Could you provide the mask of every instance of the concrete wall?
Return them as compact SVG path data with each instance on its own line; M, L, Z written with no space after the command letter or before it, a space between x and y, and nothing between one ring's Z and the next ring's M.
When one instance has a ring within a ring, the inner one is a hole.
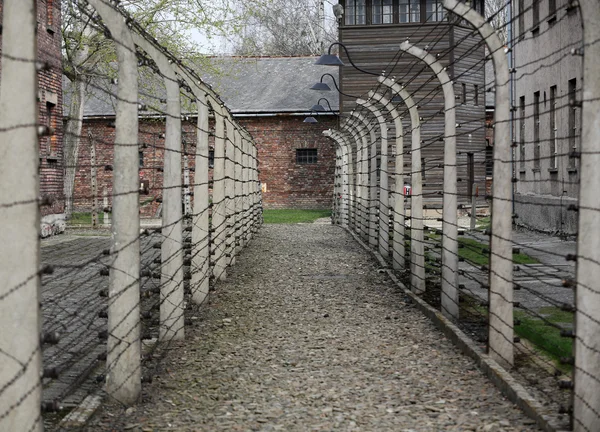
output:
M557 234L577 234L577 212L568 209L570 205L577 205L577 199L565 196L561 197L534 195L529 195L515 194L515 212L518 216L516 223L523 226L545 232Z
M514 106L516 106L514 130L517 144L515 151L516 158L517 192L521 197L517 199L516 210L519 217L518 221L533 228L548 231L572 230L560 204L569 198L577 199L579 183L578 159L570 158L571 146L570 134L575 133L575 146L579 150L580 120L581 110L577 109L575 130L571 131L569 127L569 80L576 79L577 99L581 100L582 68L582 57L572 55L570 50L581 48L582 30L578 7L569 12L566 8L568 0L556 0L556 13L552 15L548 9L548 1L539 1L539 27L533 27L532 0L522 0L526 11L523 20L516 19L517 25L515 31L516 40L514 49L516 73ZM551 86L556 86L556 139L552 138L551 123ZM535 141L534 92L539 92L539 140ZM521 137L521 118L520 99L523 95L525 99L524 122L524 137ZM519 12L519 0L514 0L515 14ZM557 149L556 162L551 159L556 144ZM539 146L539 158L536 157L536 146ZM518 27L523 24L523 31Z

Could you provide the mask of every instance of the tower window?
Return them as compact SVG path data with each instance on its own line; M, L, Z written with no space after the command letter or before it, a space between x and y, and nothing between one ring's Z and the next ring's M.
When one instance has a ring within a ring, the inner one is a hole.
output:
M346 18L345 23L347 25L362 25L366 24L366 0L347 0L346 4L345 13Z

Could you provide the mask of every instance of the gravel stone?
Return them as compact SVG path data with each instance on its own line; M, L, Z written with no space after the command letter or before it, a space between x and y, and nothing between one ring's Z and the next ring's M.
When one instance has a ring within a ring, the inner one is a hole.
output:
M359 245L340 227L323 224L265 225L229 271L227 280L219 283L209 302L199 311L190 311L190 315L201 316L186 331L186 341L172 343L163 361L164 371L144 387L143 401L125 417L123 408L108 402L88 426L88 431L110 431L132 426L144 431L420 431L533 431L538 429L484 377L471 360L460 353L406 298Z

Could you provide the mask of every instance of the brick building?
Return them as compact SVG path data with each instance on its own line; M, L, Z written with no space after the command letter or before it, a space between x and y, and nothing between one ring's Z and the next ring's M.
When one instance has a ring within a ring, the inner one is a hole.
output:
M313 64L317 57L262 57L258 58L221 58L212 60L221 73L204 77L220 95L235 117L252 134L257 144L264 208L296 208L325 209L331 207L334 180L335 152L334 144L322 135L322 130L337 126L337 115L329 113L318 116L319 124L303 123L304 118L310 114L310 107L318 102L319 94L309 89L312 84L320 79L323 69ZM96 90L86 101L81 143L75 185L74 211L89 211L92 207L94 194L101 208L104 190L110 198L112 190L112 164L114 136L114 108L110 96ZM149 194L140 196L142 217L154 217L159 214L162 182L162 162L164 147L164 117L148 111L141 111L139 133L140 179L148 180ZM194 182L194 151L196 140L196 118L192 109L183 121L183 145L188 156L184 157L184 170L190 175L190 185ZM92 173L95 169L98 187L96 194L92 191ZM333 110L337 110L338 99L336 94L328 98ZM95 148L95 163L91 161L91 147ZM148 99L148 107L157 102ZM215 130L211 120L209 129Z
M38 59L43 66L38 73L39 80L38 85L39 124L48 127L52 133L39 139L39 154L40 194L46 204L41 207L42 219L42 235L47 235L64 230L63 159L63 131L62 70L61 41L61 17L60 2L53 0L37 0L37 7L37 41ZM0 20L2 16L3 2L0 0ZM2 37L0 30L0 50Z

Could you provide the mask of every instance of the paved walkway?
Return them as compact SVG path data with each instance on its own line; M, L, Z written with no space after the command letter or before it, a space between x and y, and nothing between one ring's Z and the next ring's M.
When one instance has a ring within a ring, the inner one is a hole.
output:
M522 431L537 430L531 421L502 396L469 359L460 354L378 269L362 248L342 229L334 225L266 225L238 260L227 281L219 284L209 303L192 320L198 324L189 329L186 341L175 346L164 361L165 371L149 385L145 385L142 403L130 410L108 405L88 426L89 431L127 430L140 431L439 431Z

